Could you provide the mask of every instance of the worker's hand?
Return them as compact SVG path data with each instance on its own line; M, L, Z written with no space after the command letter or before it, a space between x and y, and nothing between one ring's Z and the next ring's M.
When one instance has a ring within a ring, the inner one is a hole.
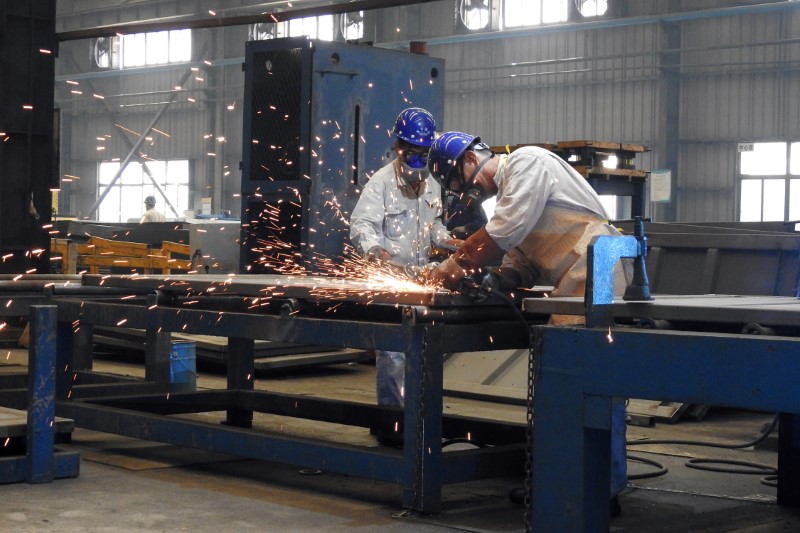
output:
M441 286L452 291L457 291L461 289L461 281L470 274L451 257L446 260L434 268L429 269L425 272L427 285L436 285Z
M496 272L491 270L483 275L480 285L481 292L485 295L483 298L484 299L493 293L500 291L503 284L500 275Z
M368 261L391 261L391 254L385 249L379 245L371 247L367 252L366 257Z
M452 239L448 239L444 242L448 245L456 248L460 247L464 242L464 240L455 238L450 238Z
M493 293L500 291L501 283L500 276L494 272L490 271L485 273L477 273L462 279L460 284L459 291L476 302L482 302L491 297Z

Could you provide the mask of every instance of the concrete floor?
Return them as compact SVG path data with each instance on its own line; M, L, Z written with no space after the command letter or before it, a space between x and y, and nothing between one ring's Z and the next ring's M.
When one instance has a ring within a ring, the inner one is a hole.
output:
M446 486L443 493L443 512L436 516L402 516L400 486L328 473L304 472L294 467L216 454L76 428L71 443L59 447L81 452L81 476L42 485L17 484L0 486L0 532L213 532L266 531L441 532L450 531L511 532L524 531L524 508L507 500L509 490L522 484L522 477L502 478ZM775 505L775 488L760 484L760 476L705 472L685 467L686 460L692 457L722 458L776 465L775 435L756 449L732 450L679 445L630 446L629 454L657 461L669 468L665 476L631 481L621 500L624 513L610 522L612 532L800 532L800 513ZM256 382L259 389L374 402L374 366L349 364L264 376ZM712 408L702 422L686 421L674 425L658 424L653 428L628 427L628 440L647 437L741 443L753 439L772 418L770 414ZM315 423L262 415L256 419L256 425L290 433L309 434L355 443L377 445L365 429ZM445 400L447 411L523 422L524 408L453 398ZM95 369L141 376L141 366L117 361L97 361ZM204 388L222 388L225 380L222 374L202 371L197 384ZM6 358L5 371L24 369L26 352L13 349ZM628 471L632 474L653 470L651 466L630 462ZM207 413L203 417L220 420L222 413Z

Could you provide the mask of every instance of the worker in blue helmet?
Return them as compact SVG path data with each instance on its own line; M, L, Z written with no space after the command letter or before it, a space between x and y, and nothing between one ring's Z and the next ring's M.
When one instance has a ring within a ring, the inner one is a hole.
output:
M350 240L355 249L361 254L371 259L388 262L401 267L410 266L419 267L428 263L432 245L453 244L453 240L442 222L442 195L440 185L430 177L427 165L427 155L435 134L435 121L431 114L423 108L412 107L402 111L396 119L392 133L394 158L369 178L352 213L350 221ZM405 353L377 350L376 355L378 405L403 407L405 368ZM403 435L400 422L387 422L378 427L378 439L387 444L399 444Z
M428 277L452 290L458 289L465 278L479 279L488 290L508 290L519 287L531 287L535 284L555 286L551 296L584 296L587 271L587 248L594 236L620 234L610 223L598 196L585 179L560 157L545 149L531 146L519 148L509 154L497 155L475 135L454 131L444 133L433 142L429 155L429 167L434 178L447 190L473 198L497 197L493 215L484 227L470 236L452 256L427 273ZM616 496L626 484L625 438L625 415L623 407L612 414L612 495ZM620 263L615 270L615 295L621 297L631 276L631 266ZM550 322L559 325L579 325L585 323L585 317L552 315ZM486 267L501 260L501 267L494 269Z

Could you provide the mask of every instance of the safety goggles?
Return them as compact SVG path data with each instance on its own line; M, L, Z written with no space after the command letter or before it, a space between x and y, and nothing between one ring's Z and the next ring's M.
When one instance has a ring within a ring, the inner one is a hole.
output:
M463 158L455 162L453 166L444 178L441 184L447 191L460 192L464 183L463 172Z
M426 167L428 160L428 151L415 151L407 149L403 151L402 157L404 162L410 167L416 169L421 169Z

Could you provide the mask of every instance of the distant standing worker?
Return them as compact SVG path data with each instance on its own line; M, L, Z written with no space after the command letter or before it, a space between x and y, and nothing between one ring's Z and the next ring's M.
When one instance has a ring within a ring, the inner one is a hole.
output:
M440 245L454 243L441 219L443 211L441 189L438 183L430 178L427 166L427 154L435 135L435 121L429 112L421 108L409 108L402 111L397 118L393 131L394 140L392 147L396 157L389 163L374 173L364 187L350 220L350 239L356 250L368 258L401 266L421 266L428 263L432 244ZM376 350L377 381L377 398L379 406L404 406L405 353ZM402 436L399 424L392 423L390 428L384 423L378 430L378 440L387 444L401 444Z
M156 200L154 196L151 195L146 197L144 202L146 207L146 210L141 219L139 223L160 222L165 222L166 218L160 211L155 210Z

